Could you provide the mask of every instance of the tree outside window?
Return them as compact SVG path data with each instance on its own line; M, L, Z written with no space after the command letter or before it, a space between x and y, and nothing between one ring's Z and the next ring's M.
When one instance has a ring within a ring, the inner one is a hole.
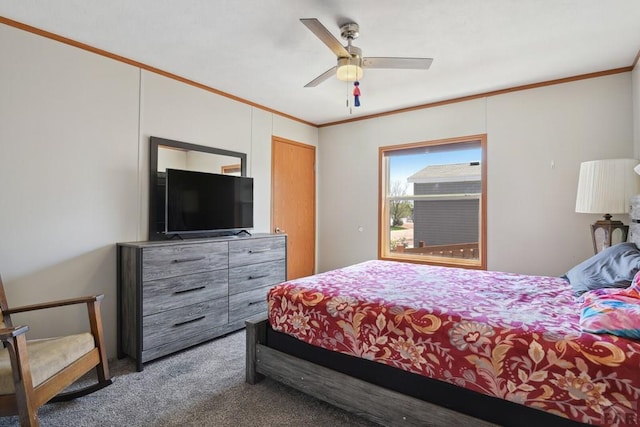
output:
M406 200L401 200L391 199L389 203L391 222L392 227L400 227L404 224L403 219L408 218L412 219L413 215L413 207L411 202ZM392 182L389 194L392 196L403 196L407 195L407 183L399 181Z

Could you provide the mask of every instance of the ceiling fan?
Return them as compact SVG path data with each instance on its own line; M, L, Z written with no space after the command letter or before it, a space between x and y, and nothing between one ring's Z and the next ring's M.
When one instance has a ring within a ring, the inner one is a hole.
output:
M433 60L432 58L377 57L362 57L362 49L352 45L352 41L359 37L359 25L355 23L348 23L340 26L341 37L347 41L347 45L343 46L317 18L304 18L299 20L310 30L326 45L332 50L337 57L337 65L331 68L305 85L305 87L315 87L335 74L340 81L357 81L363 76L363 68L394 69L420 69L425 70L429 68Z

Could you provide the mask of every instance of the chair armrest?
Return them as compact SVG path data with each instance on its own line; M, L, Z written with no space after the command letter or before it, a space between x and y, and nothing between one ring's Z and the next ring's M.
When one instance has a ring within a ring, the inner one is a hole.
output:
M90 303L100 301L104 298L104 294L100 294L100 295L81 297L36 304L26 306L14 307L3 310L3 313L7 314L11 314L30 311L44 309L52 308L70 305L85 303Z
M21 326L4 328L0 328L0 341L9 341L17 336L25 333L28 331L29 327L25 325Z

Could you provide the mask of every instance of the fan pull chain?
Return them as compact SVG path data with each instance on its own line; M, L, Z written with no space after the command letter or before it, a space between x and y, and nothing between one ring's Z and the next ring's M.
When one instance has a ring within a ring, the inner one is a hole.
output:
M349 110L349 115L353 114L353 112L349 102L349 83L347 79L346 84L346 106Z

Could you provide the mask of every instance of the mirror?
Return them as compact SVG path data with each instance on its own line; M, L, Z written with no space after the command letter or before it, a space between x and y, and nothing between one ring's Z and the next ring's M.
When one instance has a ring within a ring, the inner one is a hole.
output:
M246 154L227 150L193 144L151 136L150 141L149 210L149 240L162 240L166 239L164 232L165 228L164 219L165 175L166 168L242 176L246 176Z

